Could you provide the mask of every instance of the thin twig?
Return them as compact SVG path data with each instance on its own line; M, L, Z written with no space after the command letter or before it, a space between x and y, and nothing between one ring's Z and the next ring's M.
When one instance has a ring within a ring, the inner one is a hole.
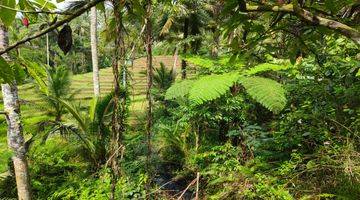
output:
M191 182L190 183L185 189L184 191L183 189L183 191L180 196L179 196L177 200L181 200L181 199L187 190L195 183L197 179L196 178Z
M196 184L197 182L196 187L196 193L195 200L198 200L199 198L199 185L200 173L198 172L197 171Z
M74 13L63 20L59 21L48 27L40 31L39 31L32 35L24 38L17 42L11 45L10 45L5 49L0 51L0 55L1 55L25 43L42 36L43 35L54 30L59 27L69 22L75 18L86 12L87 10L101 2L105 1L103 0L93 0L77 10Z
M354 134L354 132L349 128L337 121L333 119L329 118L328 117L329 120L339 125L344 128L352 134Z
M5 115L8 114L4 111L0 111L1 116L2 115Z
M124 147L123 145L120 145L118 149L115 151L114 152L109 158L106 162L105 167L106 169L109 163L115 155L120 149ZM123 153L122 154L123 156ZM121 158L122 160L122 157Z
M162 185L154 191L146 195L147 196L151 195L152 194L156 193L164 187L169 184L173 182L173 180L171 180Z

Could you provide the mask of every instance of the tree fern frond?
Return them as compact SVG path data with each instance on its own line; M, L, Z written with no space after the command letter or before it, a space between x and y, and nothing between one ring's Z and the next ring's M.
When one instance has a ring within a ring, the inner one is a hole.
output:
M285 90L283 89L281 84L273 80L265 78L259 77L241 77L239 81L244 87L249 95L265 107L271 111L275 113L279 113L285 106L286 105L286 101Z
M186 55L186 58L184 55L184 59L188 62L199 67L206 68L210 68L215 66L216 64L216 62L212 59L201 56L193 55Z
M290 68L290 65L283 65L268 63L264 63L257 65L245 71L245 74L248 75L254 75L262 72L269 71L276 71L285 70Z
M234 66L238 68L240 68L244 66L244 62L243 60L239 58L235 60L232 60L231 56L224 55L217 58L216 59L208 57L195 55L188 54L182 58L184 59L190 63L191 63L199 67L208 68L210 68L218 66L222 66L226 67Z
M182 80L184 81L177 82L170 87L166 92L165 97L166 100L176 99L179 98L184 97L189 94L189 92L192 86L195 81L193 80Z
M204 102L213 100L220 97L222 95L229 91L230 87L236 82L239 77L239 75L235 73L232 74L228 73L227 74L217 75L213 75L205 76L194 82L189 93L189 99L198 105L204 103Z

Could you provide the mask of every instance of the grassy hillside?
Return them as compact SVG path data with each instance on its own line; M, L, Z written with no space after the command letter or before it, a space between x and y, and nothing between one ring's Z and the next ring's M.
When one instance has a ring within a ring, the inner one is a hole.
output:
M143 114L143 112L146 108L146 77L145 72L146 68L146 57L135 60L132 70L130 68L131 76L131 90L130 123L134 125ZM21 107L22 115L22 119L24 126L25 138L27 134L36 131L36 123L37 123L47 118L45 109L42 109L40 96L36 95L36 87L32 84L27 84L19 86L19 96L23 103ZM92 73L86 73L72 76L72 90L77 92L75 96L76 101L80 103L83 106L87 106L89 101L93 96ZM0 133L0 173L6 171L7 161L10 156L10 152L7 148L6 139L6 124L5 119L1 116ZM112 81L113 81L112 71L111 67L100 70L101 94L105 95L111 92L113 87ZM156 56L154 59L154 67L160 66L159 62L163 62L167 67L172 68L174 60L172 56Z

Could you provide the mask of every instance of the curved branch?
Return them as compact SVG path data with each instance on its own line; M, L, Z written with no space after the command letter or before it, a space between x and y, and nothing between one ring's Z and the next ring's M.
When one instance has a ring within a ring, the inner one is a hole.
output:
M24 38L20 40L15 43L10 45L5 49L0 51L0 55L1 55L25 43L32 40L42 36L49 32L50 32L63 25L69 22L75 18L79 16L85 12L92 7L96 5L101 2L106 1L104 0L93 0L83 6L77 10L71 15L70 15L64 19L55 23L52 25L44 29L37 32L30 36Z
M321 17L310 12L297 6L293 6L292 4L286 4L284 5L279 6L261 5L247 5L246 8L246 12L284 12L292 14L297 16L303 20L311 23L317 25L329 28L329 29L334 30L349 38L355 42L359 47L360 45L360 32L357 30L347 25L340 22L334 20Z

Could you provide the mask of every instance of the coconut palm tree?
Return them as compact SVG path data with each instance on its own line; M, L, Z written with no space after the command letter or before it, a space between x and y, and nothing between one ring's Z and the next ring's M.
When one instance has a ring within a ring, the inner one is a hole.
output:
M194 37L200 34L200 30L205 25L204 21L208 18L207 14L198 8L202 7L205 2L204 0L199 1L191 0L183 0L181 1L174 1L168 2L168 1L163 4L163 23L160 35L164 37L169 33L171 29L177 30L182 38L177 38L183 46L182 53L183 55L187 53L191 49L194 53L198 52L201 42L199 38ZM182 79L185 79L187 76L187 64L185 59L181 59L181 69ZM189 38L193 37L195 38Z
M94 91L94 95L95 97L99 97L100 95L100 90L99 71L98 63L97 44L98 46L97 39L97 12L96 7L92 7L90 13L90 28L91 48L92 63L93 73L93 79Z

